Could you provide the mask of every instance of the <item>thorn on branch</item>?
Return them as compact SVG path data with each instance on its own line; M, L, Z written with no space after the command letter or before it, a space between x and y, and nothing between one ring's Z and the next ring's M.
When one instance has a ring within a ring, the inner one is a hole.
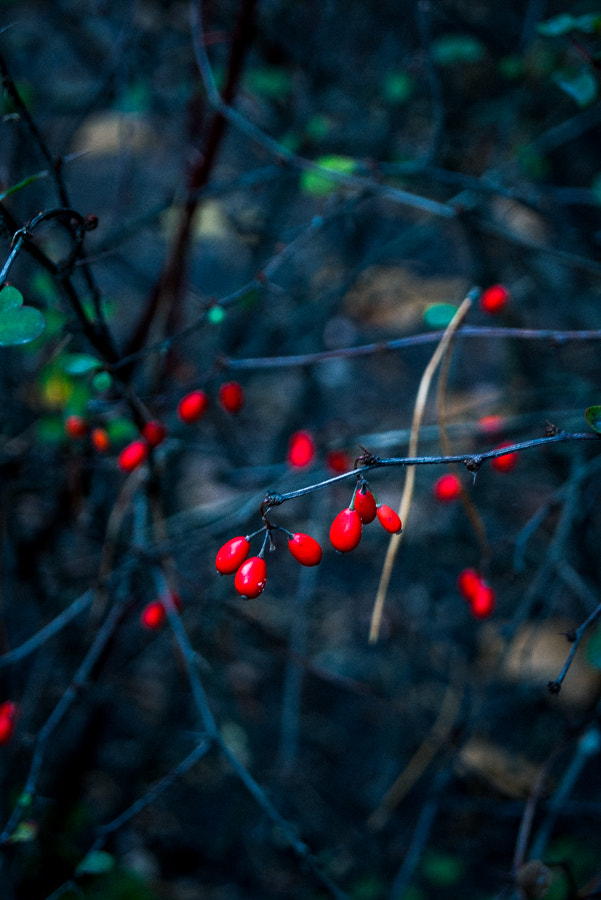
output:
M556 696L560 693L561 687L561 683L558 681L550 681L547 685L548 690L550 694Z
M467 471L475 475L479 472L483 462L482 457L478 456L472 456L474 457L469 457L463 460L465 466Z

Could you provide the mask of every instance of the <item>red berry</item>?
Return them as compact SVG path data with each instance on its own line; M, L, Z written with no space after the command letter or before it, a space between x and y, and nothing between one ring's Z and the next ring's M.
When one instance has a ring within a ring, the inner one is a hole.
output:
M510 294L507 288L501 284L496 284L483 291L480 300L480 306L483 311L488 314L493 315L498 313L505 309L509 302L510 298Z
M291 467L300 468L308 466L312 461L315 455L315 445L313 437L308 431L301 430L296 432L290 437L287 455L287 462Z
M362 534L362 523L360 515L356 509L345 508L335 518L331 525L329 534L330 540L335 549L341 552L349 552L356 548L360 541Z
M229 413L236 414L241 410L244 404L245 400L243 389L238 382L233 381L222 384L219 389L219 400L224 410Z
M391 533L396 534L402 532L402 523L400 518L396 512L388 505L382 504L377 508L377 516L380 523L385 530Z
M161 628L165 621L167 615L165 607L161 601L156 600L147 604L141 614L141 622L144 627L150 630L156 630Z
M326 455L326 466L335 474L341 474L348 471L352 468L352 461L347 453L342 450L331 450Z
M184 396L178 403L177 413L182 422L188 424L198 421L203 416L207 409L209 403L207 394L201 390L195 390Z
M128 472L132 471L142 464L148 456L148 447L147 442L141 439L137 439L126 446L121 452L119 456L118 463L119 467L124 471Z
M492 613L494 609L496 599L494 590L485 582L481 581L472 597L469 598L470 613L476 618L481 619L489 617Z
M142 435L150 447L154 448L161 444L167 435L167 429L165 425L158 420L149 420L144 426L142 430Z
M376 501L373 495L369 489L363 485L356 490L354 505L361 518L362 524L369 524L375 519L377 511Z
M288 547L293 557L301 564L307 566L314 566L320 564L322 557L322 549L319 543L315 539L308 535L303 533L296 533L288 540Z
M505 422L504 417L497 414L489 414L481 417L478 421L479 430L486 435L497 435L502 432Z
M100 453L104 453L108 451L110 447L110 437L105 428L97 427L91 431L91 438L92 444L96 451Z
M236 573L234 584L237 591L242 597L250 599L255 598L261 594L265 587L267 578L267 570L265 560L261 557L256 556L248 559L240 565Z
M454 474L449 473L439 477L433 487L433 493L436 500L441 503L450 503L458 499L461 494L461 483L458 477Z
M461 571L457 579L457 589L464 599L469 600L474 597L481 583L480 577L477 571L472 568L468 568Z
M491 459L491 465L494 470L500 473L507 473L514 469L518 462L519 456L518 452L511 452ZM509 446L510 442L505 442L496 449L500 449L504 446Z
M64 426L66 435L73 439L81 439L88 433L88 423L84 417L77 415L70 415L66 418Z
M216 557L216 567L219 573L224 574L234 574L247 557L250 549L250 542L243 536L238 536L227 541L219 550Z
M18 713L18 705L12 701L4 701L0 706L0 745L4 745L8 743L12 737L16 726L16 721Z

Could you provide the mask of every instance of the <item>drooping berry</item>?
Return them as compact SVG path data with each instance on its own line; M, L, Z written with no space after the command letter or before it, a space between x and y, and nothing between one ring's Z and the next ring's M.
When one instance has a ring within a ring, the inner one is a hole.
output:
M488 314L493 315L497 314L505 309L510 300L510 294L507 288L501 284L495 284L484 290L480 298L480 306L483 311Z
M161 601L156 600L147 604L143 610L140 617L141 624L146 628L150 630L157 630L162 627L166 619L167 615L165 607Z
M441 503L449 503L453 502L459 498L461 494L461 483L459 479L455 474L447 473L438 478L433 487L433 493L436 500Z
M181 421L187 424L193 423L199 420L205 413L208 407L209 402L207 394L201 390L195 390L184 396L178 403L177 413Z
M245 400L244 392L242 387L237 381L231 381L221 385L219 389L219 400L224 410L229 413L236 414L243 408Z
M402 523L400 518L396 512L388 505L382 504L377 509L377 516L380 523L385 530L393 534L399 534L402 530Z
M292 434L289 440L287 456L288 465L294 468L303 468L309 465L313 461L316 451L314 439L310 432L304 430L300 430Z
M148 455L148 445L145 440L137 439L126 446L119 455L118 462L119 467L124 471L128 472L132 471L141 465L146 459Z
M481 619L487 618L491 615L495 608L496 598L494 590L485 582L481 581L473 595L469 599L469 605L471 614L476 618Z
M361 485L356 492L355 496L354 505L361 518L362 524L370 524L376 517L377 509L376 500L372 493L365 485Z
M100 453L106 453L110 448L110 438L108 432L103 427L95 427L91 433L91 441L95 450Z
M167 435L167 429L165 425L158 420L151 420L146 422L142 430L142 435L151 448L155 448L163 442Z
M267 578L267 570L265 560L261 557L256 556L248 559L240 565L236 573L234 583L235 588L240 595L245 598L251 599L255 598L261 594L265 587Z
M319 543L315 539L308 535L303 533L296 533L288 540L288 547L293 557L300 563L306 566L314 566L320 564L322 557L322 549Z
M459 592L464 599L469 601L476 593L481 583L481 579L477 571L472 568L467 568L461 571L457 579L457 588Z
M491 465L494 470L500 473L506 473L512 471L518 463L519 455L518 453L514 451L491 459ZM496 449L500 449L504 446L509 446L510 442L505 442Z
M250 542L243 536L237 536L227 541L218 551L216 557L216 567L218 572L223 575L235 573L247 557L250 549Z
M79 415L70 415L66 418L64 426L66 435L73 439L80 439L86 436L88 432L88 424L85 418Z
M18 714L18 705L12 701L5 701L0 704L0 745L4 745L8 743L12 737L16 726L16 722Z
M341 552L349 552L356 548L361 539L362 533L362 522L359 513L356 509L345 508L336 516L331 525L329 534L330 540L335 549Z

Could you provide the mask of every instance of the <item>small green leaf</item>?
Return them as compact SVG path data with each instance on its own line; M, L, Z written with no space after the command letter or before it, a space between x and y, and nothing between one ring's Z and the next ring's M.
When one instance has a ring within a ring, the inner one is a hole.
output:
M96 850L88 853L80 862L76 868L75 875L99 875L104 874L112 870L115 864L114 856L106 851Z
M284 69L276 67L261 67L249 71L245 78L245 86L252 92L263 96L270 99L277 99L282 97L289 93L291 88L291 75Z
M385 78L383 88L384 97L390 104L397 105L401 105L407 102L414 92L415 86L413 78L406 72L401 71L391 73Z
M486 52L484 45L475 37L465 34L446 34L432 42L432 55L435 62L441 66L480 62L485 58Z
M8 196L18 191L40 179L48 176L48 171L44 170L33 175L27 177L18 183L12 186L2 193L0 195L0 202L4 200Z
M215 305L210 308L207 313L207 321L213 325L217 325L221 323L226 317L226 311L220 305Z
M450 322L457 311L457 307L449 303L436 303L428 306L424 312L423 319L425 325L435 330L443 329L447 327Z
M73 375L79 375L86 374L101 367L100 361L91 355L80 353L75 353L71 354L65 354L61 359L61 368L65 373Z
M34 340L41 335L45 327L45 319L41 312L33 307L18 307L1 310L0 315L0 346L9 346L27 343Z
M124 444L135 438L138 434L137 430L133 424L129 419L121 418L111 420L107 425L107 430L112 444L118 445L122 443Z
M594 75L587 69L583 68L575 71L565 71L556 73L554 79L558 86L576 102L579 107L585 107L591 104L597 97L597 84Z
M450 888L457 884L464 877L466 869L465 862L458 856L433 849L426 852L423 857L421 866L423 875L431 884L437 888Z
M107 391L112 387L113 379L109 372L104 371L100 371L92 378L92 389L97 393L103 393Z
M6 284L0 291L0 311L17 308L23 306L24 298L20 291L12 285Z
M302 172L300 182L302 190L316 196L325 196L336 189L338 182L336 178L329 176L327 172L307 170ZM352 174L356 168L356 161L351 157L336 155L320 157L316 162L318 166L342 174Z
M586 409L585 414L585 418L590 427L599 434L601 434L601 405L595 405Z
M563 13L537 25L537 29L540 34L545 37L553 37L562 35L571 32L575 27L575 19L571 14Z

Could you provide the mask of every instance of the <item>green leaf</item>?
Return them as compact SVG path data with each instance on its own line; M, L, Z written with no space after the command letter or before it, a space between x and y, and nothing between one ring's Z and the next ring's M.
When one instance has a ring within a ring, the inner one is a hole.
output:
M444 852L432 849L426 852L423 857L421 866L424 877L434 886L438 888L449 888L454 886L464 877L466 870L465 862L460 857Z
M601 405L595 405L586 409L585 414L585 418L590 427L599 434L601 434Z
M249 91L263 96L270 99L278 99L289 93L291 89L291 75L284 69L276 67L262 67L250 70L245 77L245 85Z
M218 305L215 305L210 308L207 313L207 321L213 325L217 325L221 323L226 317L226 312L224 308Z
M113 379L109 372L104 371L100 371L92 378L92 389L97 393L103 393L107 391L112 387Z
M537 25L537 29L540 35L547 37L553 37L562 35L571 32L575 27L575 19L571 14L563 13Z
M21 181L7 189L7 190L0 194L0 202L4 200L8 196L18 191L40 179L48 176L48 171L44 170L33 175L27 177Z
M101 367L100 361L91 355L82 353L75 353L71 354L64 354L61 360L61 368L65 373L73 375L79 375L86 374Z
M450 322L457 311L457 307L449 303L436 303L428 306L424 312L423 319L425 325L435 330L443 329L447 327Z
M0 311L17 308L23 306L24 298L20 291L12 285L6 284L0 291Z
M45 326L45 319L41 312L33 307L6 308L0 312L0 346L9 346L27 343L34 340L43 333Z
M579 107L585 107L591 104L597 97L597 83L593 74L587 69L583 68L575 71L565 71L556 73L554 79L558 86L576 102Z
M480 62L485 58L486 52L484 45L476 38L470 35L462 34L446 34L432 42L432 57L437 64L442 66Z
M325 196L335 190L339 181L334 177L330 177L327 172L308 170L302 172L300 182L302 190L316 196ZM352 174L356 168L356 161L350 157L337 155L323 156L316 160L317 166L342 174Z
M99 875L104 874L112 870L115 864L115 860L112 854L101 850L96 850L88 853L80 862L76 868L75 875Z
M391 73L385 78L383 88L384 97L390 104L401 105L407 102L414 93L415 84L413 78L406 72L401 71Z

